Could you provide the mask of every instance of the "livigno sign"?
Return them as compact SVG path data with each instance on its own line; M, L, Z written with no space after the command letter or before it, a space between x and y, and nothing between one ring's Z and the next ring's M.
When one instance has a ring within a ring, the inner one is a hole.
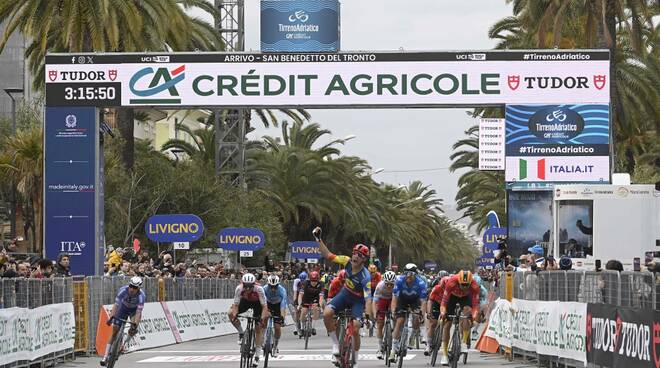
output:
M265 244L265 235L261 230L253 228L224 228L218 233L217 243L218 247L226 250L243 251L253 251L262 248Z
M261 0L261 51L266 52L335 52L339 50L339 0Z
M202 221L198 216L190 214L175 214L171 215L155 215L149 218L145 225L145 231L148 238L153 241L160 242L192 242L198 240L202 237L204 230L204 226Z
M605 51L533 51L371 53L301 54L220 53L170 54L120 54L50 55L46 57L46 97L48 106L145 106L308 107L389 107L485 105L496 104L607 103L609 99L609 53Z

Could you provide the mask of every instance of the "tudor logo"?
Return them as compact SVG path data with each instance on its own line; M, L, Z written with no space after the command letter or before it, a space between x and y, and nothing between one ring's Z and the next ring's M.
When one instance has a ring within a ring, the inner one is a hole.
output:
M108 76L111 81L115 81L115 80L117 76L117 71L116 69L114 70L109 70L108 72Z
M593 77L593 81L594 85L598 90L602 90L604 88L606 81L606 76L604 75L594 75Z
M58 73L56 70L51 70L48 72L48 76L51 81L55 81L57 79Z
M510 89L515 90L519 87L520 83L520 76L518 75L510 75L508 76L507 77L507 82Z

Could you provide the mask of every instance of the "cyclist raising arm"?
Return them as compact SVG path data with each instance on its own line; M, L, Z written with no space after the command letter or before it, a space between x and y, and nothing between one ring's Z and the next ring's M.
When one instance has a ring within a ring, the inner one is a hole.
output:
M338 264L344 266L345 276L344 286L341 290L326 307L324 311L324 323L332 341L333 345L332 349L333 361L339 356L339 343L338 338L335 332L334 317L336 313L350 307L354 321L354 329L355 351L358 352L360 348L360 320L364 311L371 311L370 275L368 271L365 267L369 258L369 248L362 244L357 244L353 249L353 253L351 257L343 255L336 255L329 250L324 242L321 238L321 227L314 228L313 235L319 243L320 251L323 257L330 261ZM357 368L357 361L353 366Z
M445 286L440 309L440 318L444 321L443 338L443 355L441 359L441 364L448 365L448 342L450 335L450 329L451 321L445 318L447 314L447 308L451 308L449 311L454 314L454 309L457 302L462 308L462 315L467 316L470 311L470 306L472 313L472 319L475 320L478 313L480 288L478 284L474 280L471 272L462 270L457 274L449 278ZM463 319L460 323L461 330L463 331L463 340L461 343L461 352L467 352L467 342L470 337L469 331L471 327L470 321Z
M116 297L115 303L112 308L109 319L107 322L108 325L112 324L113 328L112 335L106 347L105 354L100 363L101 366L105 366L109 355L111 345L120 329L124 325L123 321L130 317L134 324L129 330L129 335L134 336L137 332L137 328L141 319L141 315L144 305L146 297L144 292L141 287L143 281L140 277L135 276L130 279L129 285L123 286L119 291Z

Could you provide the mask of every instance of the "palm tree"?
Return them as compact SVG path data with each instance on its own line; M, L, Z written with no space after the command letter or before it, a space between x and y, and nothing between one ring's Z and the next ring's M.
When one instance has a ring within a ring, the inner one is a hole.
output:
M43 134L41 127L36 126L25 129L18 130L15 136L8 137L4 140L0 154L0 173L2 177L11 178L26 204L32 219L32 237L31 242L33 251L38 251L37 246L43 244L43 232L41 227L42 211L42 188L43 154L42 146Z

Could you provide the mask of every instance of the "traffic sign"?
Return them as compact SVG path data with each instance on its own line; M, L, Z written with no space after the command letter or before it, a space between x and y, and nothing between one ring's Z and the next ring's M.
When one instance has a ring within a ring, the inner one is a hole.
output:
M173 242L173 249L178 250L189 250L190 248L190 243L188 242Z
M249 250L243 250L239 252L240 256L241 257L245 258L249 257L253 257L253 251Z

